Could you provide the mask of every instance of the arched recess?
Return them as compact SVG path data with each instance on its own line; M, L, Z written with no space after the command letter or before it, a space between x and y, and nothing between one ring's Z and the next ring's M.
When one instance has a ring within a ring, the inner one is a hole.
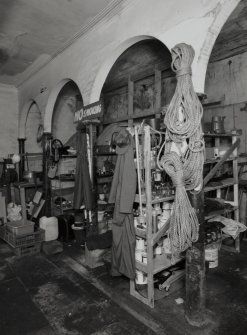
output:
M246 109L247 93L246 89L247 61L247 50L246 43L247 39L246 35L247 21L246 13L247 11L247 2L244 0L240 0L225 22L216 40L209 58L205 81L205 92L211 104L205 108L203 119L206 131L210 129L212 118L214 116L219 116L224 117L224 126L226 131L237 129L242 129L242 134L240 137L240 144L238 149L238 153L246 153L247 149L246 133L247 117Z
M194 80L194 87L198 93L204 93L206 75L209 59L216 40L223 26L226 22L231 14L240 2L242 0L228 0L221 3L219 2L215 10L217 13L214 19L212 24L209 29L200 52L196 68L196 73L193 74Z
M36 104L35 100L33 99L29 99L24 105L21 111L20 120L19 119L18 137L20 139L26 139L26 125L28 114L32 105L35 103Z
M52 89L52 90L49 96L45 111L44 118L44 131L50 133L51 133L52 129L52 121L54 109L58 96L63 87L68 83L72 81L73 82L75 82L71 79L67 78L62 80Z
M92 89L90 97L90 104L99 100L102 89L103 86L110 70L115 62L121 55L124 51L136 43L144 40L155 39L154 37L146 35L138 35L140 36L135 36L126 40L119 45L116 49L112 50L110 50L108 56L107 54L106 60L102 65L95 79Z
M75 132L76 125L74 123L74 115L76 110L81 108L83 105L82 97L78 85L74 81L70 80L62 87L58 95L54 106L52 118L52 124L51 129L53 137L59 139L64 145L68 140Z
M27 116L26 120L25 129L26 140L25 143L25 151L31 153L29 152L33 153L42 152L42 148L41 143L37 143L37 137L38 129L41 124L43 124L42 115L39 107L37 103L33 99L33 103L30 106Z

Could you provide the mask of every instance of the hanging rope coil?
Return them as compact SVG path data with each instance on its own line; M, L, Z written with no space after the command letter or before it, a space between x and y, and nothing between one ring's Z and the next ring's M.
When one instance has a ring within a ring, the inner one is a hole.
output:
M194 51L192 47L184 43L175 46L172 50L172 62L171 66L177 77L177 84L175 92L166 112L164 119L166 130L165 142L162 146L158 155L158 166L170 176L176 189L173 212L171 217L169 233L172 253L173 256L187 249L194 242L198 239L199 226L197 217L194 210L191 205L187 195L186 190L192 190L203 184L202 183L204 156L204 145L203 134L201 126L201 120L203 112L202 106L194 90L191 75L191 67L194 57Z
M168 236L171 242L171 248L172 256L178 256L179 253L185 250L192 245L192 242L195 242L198 238L198 233L199 229L197 217L195 212L191 205L185 188L184 177L184 172L183 165L180 158L177 153L171 152L164 155L161 159L161 164L166 172L171 178L172 182L176 189L175 192L174 206L171 214L170 223L170 228L168 232Z

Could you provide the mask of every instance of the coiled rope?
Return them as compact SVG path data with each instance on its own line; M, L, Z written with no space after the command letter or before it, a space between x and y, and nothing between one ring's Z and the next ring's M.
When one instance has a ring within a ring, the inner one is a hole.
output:
M204 158L204 147L203 134L201 126L201 121L203 110L202 106L194 90L191 75L191 67L194 57L194 51L192 47L184 43L175 46L172 50L172 62L171 66L177 77L177 86L164 118L164 122L166 126L166 137L158 155L158 165L160 169L164 170L171 178L176 190L173 210L171 215L170 226L168 237L170 238L172 257L185 250L195 242L198 238L199 224L195 212L190 203L186 190L192 190L202 185L203 168ZM164 156L160 156L164 151Z

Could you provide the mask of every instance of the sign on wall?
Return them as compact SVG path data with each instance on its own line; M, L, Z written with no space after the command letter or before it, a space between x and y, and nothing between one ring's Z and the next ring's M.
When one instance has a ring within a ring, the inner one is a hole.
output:
M84 120L88 120L97 118L101 116L102 116L103 112L102 103L103 102L99 101L98 102L84 106L82 108L75 112L74 119L74 123L76 123L80 122Z

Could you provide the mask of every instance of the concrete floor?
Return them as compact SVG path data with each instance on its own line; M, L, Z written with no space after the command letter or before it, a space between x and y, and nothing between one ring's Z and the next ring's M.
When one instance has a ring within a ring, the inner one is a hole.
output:
M125 334L149 334L228 335L232 334L237 335L246 334L247 320L247 268L246 264L247 250L247 242L242 242L240 255L223 251L220 252L219 267L207 272L207 297L206 304L209 323L201 328L191 327L184 319L184 304L177 305L175 299L179 297L184 298L184 288L167 297L156 301L154 310L146 306L129 295L129 282L124 278L111 278L109 274L109 262L105 256L105 265L96 269L90 269L85 266L83 248L78 248L73 244L64 246L63 253L47 257L43 255L30 256L19 259L15 257L7 244L1 241L0 246L1 259L0 264L0 335L7 335L65 335L92 334L96 335Z

